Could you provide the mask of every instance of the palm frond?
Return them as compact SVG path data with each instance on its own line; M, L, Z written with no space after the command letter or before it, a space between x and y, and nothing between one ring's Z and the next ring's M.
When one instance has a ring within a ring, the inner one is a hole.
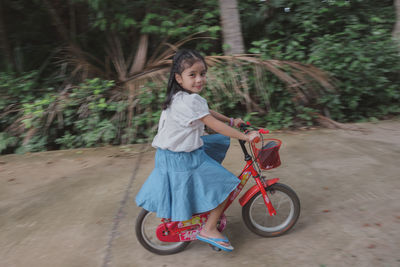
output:
M240 68L250 64L257 67L255 77L261 77L261 73L263 70L271 73L284 83L286 84L286 89L290 91L294 96L295 100L306 104L310 103L313 99L320 97L324 92L334 92L334 80L321 70L311 65L291 61L271 60L263 60L257 55L235 55L233 56L213 56L205 57L208 65L218 67L223 67L231 64L235 64L240 72ZM257 82L259 89L261 86L261 81L258 80ZM247 88L241 88L242 92L246 92Z
M335 92L334 80L326 73L314 66L291 61L271 60L264 60L258 55L248 54L229 56L206 56L205 60L209 67L208 80L208 87L215 97L214 101L224 102L227 98L231 100L238 100L249 112L256 111L260 114L265 114L271 110L269 82L265 77L272 77L265 73L271 74L283 82L283 86L293 95L293 101L298 105L306 106L317 102L318 98L329 92ZM107 98L107 102L118 100L127 105L123 110L116 111L110 116L112 121L119 122L118 131L119 143L131 143L140 131L139 124L133 119L142 112L153 113L151 105L147 106L140 103L140 94L145 85L149 82L155 82L157 90L167 83L168 75L174 54L185 43L202 37L191 36L175 44L166 44L164 51L144 64L143 58L136 53L136 64L125 58L118 37L111 35L108 40L107 54L114 67L114 77L117 85L107 92L103 97ZM23 113L6 131L19 135L26 134L22 143L26 144L38 132L46 132L57 119L59 128L63 128L63 103L70 101L68 93L72 87L64 83L64 87L54 101L43 113L42 117L37 119L42 128L25 128L24 119L32 119ZM100 63L81 52L69 51L67 47L64 52L69 55L59 62L73 67L73 74L87 76L97 75L103 78L107 78L105 71L93 62ZM90 115L90 99L83 99L77 103L77 113L79 118L84 118ZM146 126L149 129L155 129L155 123L149 119ZM318 120L332 122L328 119L324 120L322 115L318 114ZM144 40L140 49L144 51L147 44ZM330 123L330 125L340 126L340 124ZM249 77L254 78L254 83Z

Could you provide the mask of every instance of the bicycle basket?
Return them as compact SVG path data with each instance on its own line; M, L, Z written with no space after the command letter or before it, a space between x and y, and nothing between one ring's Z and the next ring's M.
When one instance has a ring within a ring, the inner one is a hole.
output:
M276 139L264 139L264 144L265 144L262 148L261 146L261 142L257 144L256 145L253 141L251 144L254 154L255 157L260 168L264 170L268 170L280 166L281 164L279 153L279 150L282 142L280 140Z

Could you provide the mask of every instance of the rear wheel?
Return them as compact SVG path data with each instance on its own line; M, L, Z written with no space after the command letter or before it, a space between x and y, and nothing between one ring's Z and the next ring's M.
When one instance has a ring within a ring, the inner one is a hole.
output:
M143 247L152 252L161 255L168 255L177 253L182 251L188 246L190 242L164 242L159 240L156 234L156 230L161 222L160 218L156 217L155 213L142 209L137 218L135 227L136 233L137 238Z
M300 213L300 201L296 194L290 187L279 183L277 183L265 188L268 196L272 204L276 211L276 216L270 216L267 208L264 202L261 192L256 193L245 205L242 210L242 217L247 227L253 232L261 236L268 237L274 237L282 235L291 229L296 223Z

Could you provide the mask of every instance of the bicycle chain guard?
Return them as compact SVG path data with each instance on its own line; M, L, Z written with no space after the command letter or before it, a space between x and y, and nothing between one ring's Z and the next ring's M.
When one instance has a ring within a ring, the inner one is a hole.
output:
M190 241L197 240L196 235L200 232L201 228L207 220L209 213L205 213L199 214L193 216L190 220L179 222L175 221L175 222L163 219L163 222L157 227L156 232L157 237L160 241L165 242L185 242ZM225 214L223 213L220 218L218 229L221 233L227 225L227 220Z

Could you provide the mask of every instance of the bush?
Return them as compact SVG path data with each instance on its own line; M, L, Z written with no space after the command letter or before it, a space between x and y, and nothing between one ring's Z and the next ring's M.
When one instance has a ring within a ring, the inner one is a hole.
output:
M391 114L398 114L400 110L398 103L400 99L400 58L398 49L392 40L391 33L395 19L393 1L347 1L343 0L331 1L313 1L297 0L295 1L273 1L267 6L263 6L266 16L264 21L261 19L253 25L253 31L264 32L264 37L257 41L253 41L250 52L262 54L264 58L271 59L294 60L312 64L330 73L337 81L337 93L327 93L320 97L310 108L317 109L333 119L344 122L359 121L384 117ZM292 110L291 104L283 95L276 95L286 109ZM289 13L283 11L285 7L291 8ZM274 120L277 120L277 113L273 113ZM282 105L278 111L284 110Z

